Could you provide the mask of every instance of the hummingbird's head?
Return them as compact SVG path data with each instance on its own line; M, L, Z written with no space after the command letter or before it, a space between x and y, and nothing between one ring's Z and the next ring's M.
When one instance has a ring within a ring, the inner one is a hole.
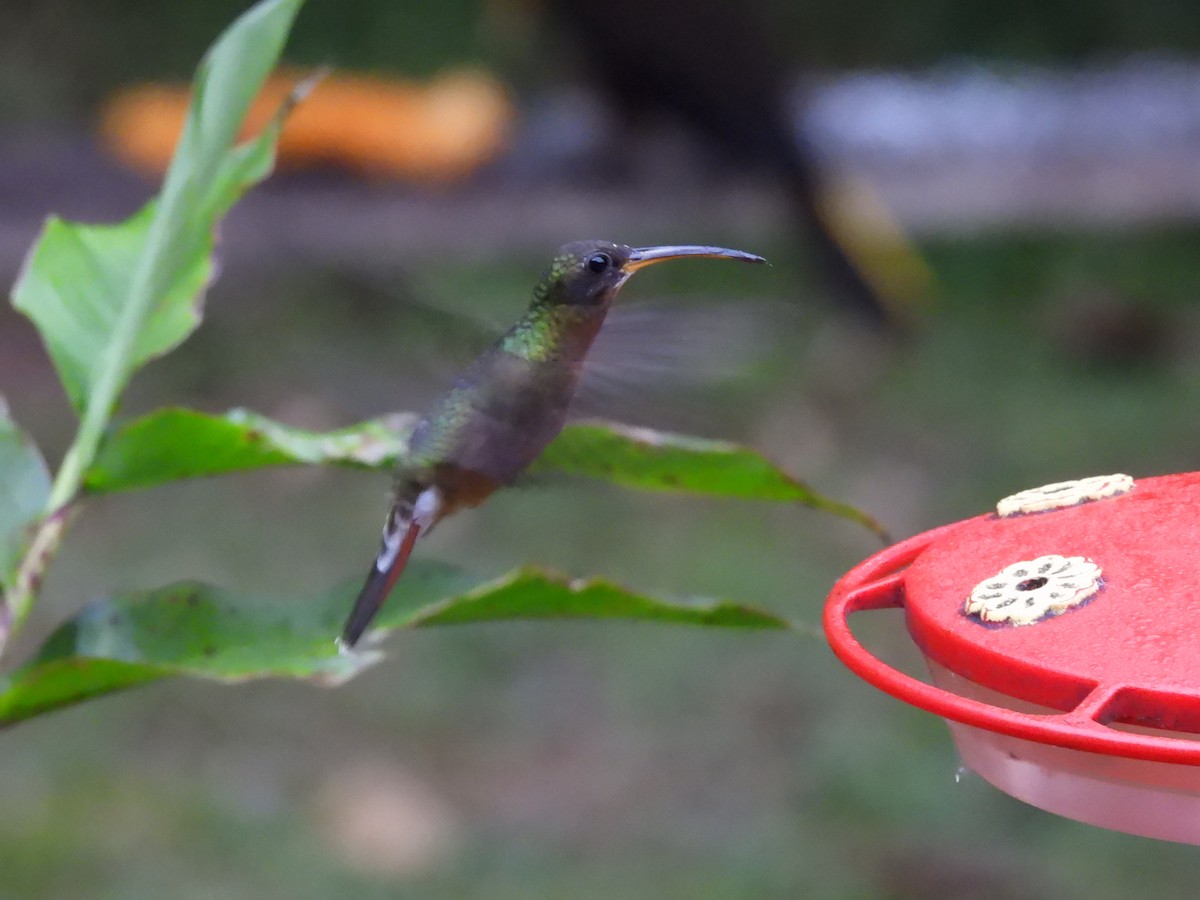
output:
M538 301L587 309L602 309L609 305L622 285L636 270L653 263L690 256L736 259L753 262L766 262L762 257L740 251L708 246L674 245L644 248L635 248L606 241L590 240L563 245L544 273L536 291Z
M538 299L548 303L586 309L607 307L631 272L625 268L633 249L606 241L592 240L570 243L561 247L543 274L537 290Z

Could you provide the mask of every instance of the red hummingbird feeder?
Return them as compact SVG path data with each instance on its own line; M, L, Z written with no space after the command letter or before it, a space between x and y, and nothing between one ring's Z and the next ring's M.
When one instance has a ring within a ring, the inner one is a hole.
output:
M1049 485L1003 499L994 513L934 529L890 547L853 568L832 588L823 623L834 652L855 673L889 694L945 718L965 765L1006 793L1042 809L1102 827L1155 838L1200 844L1200 472L1137 480L1119 474ZM932 679L928 682L899 671L870 652L851 630L851 618L890 608L903 609L908 635L924 657Z

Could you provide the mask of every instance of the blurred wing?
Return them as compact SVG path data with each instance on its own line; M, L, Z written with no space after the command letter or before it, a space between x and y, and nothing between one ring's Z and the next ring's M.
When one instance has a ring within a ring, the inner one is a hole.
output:
M444 307L401 269L371 272L346 268L326 270L322 275L348 315L360 319L364 327L375 329L386 328L389 345L394 347L398 364L402 361L405 370L433 388L447 385L497 338L503 329L473 316Z
M662 428L682 428L700 422L713 426L724 418L731 396L750 390L763 370L797 331L800 317L794 306L776 301L696 299L641 301L612 309L584 364L579 389L572 411L573 416L597 416Z

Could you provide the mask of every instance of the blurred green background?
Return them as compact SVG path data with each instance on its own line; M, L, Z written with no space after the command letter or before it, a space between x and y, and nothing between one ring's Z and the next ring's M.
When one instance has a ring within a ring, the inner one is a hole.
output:
M387 661L336 691L289 683L165 683L35 720L0 736L0 898L649 897L1109 898L1194 895L1200 858L1192 848L1102 831L1029 808L962 771L944 725L857 682L818 639L610 625L500 625L395 635ZM541 181L510 156L460 185L432 190L325 173L284 175L248 199L224 229L224 273L209 293L207 322L193 340L136 379L126 413L174 402L214 411L241 404L301 426L330 427L425 402L473 349L444 322L460 316L501 324L515 318L556 243L594 235L642 244L704 240L764 253L772 269L682 264L639 275L625 297L723 298L787 310L776 341L738 383L636 406L637 419L750 442L822 491L864 506L900 537L987 510L1000 495L1064 478L1119 471L1139 476L1194 469L1199 451L1200 228L1186 210L1072 214L1072 158L1055 160L1065 196L1058 217L1017 209L995 218L969 189L947 190L940 215L900 215L936 277L935 301L907 335L888 334L843 313L764 178L685 164L668 181L572 179L570 165ZM420 552L497 574L526 561L613 578L646 591L743 599L815 624L832 581L878 547L867 533L803 509L632 494L602 485L545 482L496 496L486 507L445 523ZM358 572L374 552L388 481L359 473L296 471L189 484L108 499L88 507L47 584L31 640L100 592L198 577L294 601ZM89 137L96 102L128 79L187 78L204 48L244 3L53 2L0 8L0 262L7 284L44 214L123 216L154 188L106 160ZM768 9L782 59L797 78L833 78L860 67L922 71L956 60L1003 70L1024 63L1067 74L1150 51L1183 60L1200 47L1200 16L1190 3L893 4L862 0L836 7L797 4ZM299 18L288 59L425 76L458 61L486 62L512 87L520 114L514 152L538 153L536 116L580 70L536 4L310 2ZM20 420L57 459L74 424L34 334L8 307L0 312L0 387ZM911 657L901 636L879 629L878 642L898 658ZM1039 177L1036 160L1021 160L1007 190ZM1200 143L1179 142L1180 174L1192 173Z

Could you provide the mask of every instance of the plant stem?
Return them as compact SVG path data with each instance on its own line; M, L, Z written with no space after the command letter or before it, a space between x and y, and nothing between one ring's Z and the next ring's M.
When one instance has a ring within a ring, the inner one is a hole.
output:
M4 596L4 603L0 610L0 660L4 657L7 647L19 632L32 609L43 578L51 560L57 551L72 516L73 508L69 506L62 506L42 519L18 568L12 589Z
M72 518L85 473L94 459L108 416L95 413L97 392L89 403L79 429L54 479L44 515L41 519L19 564L13 584L0 603L0 661L4 658L8 646L22 628L35 603L42 580L61 543Z
M23 626L36 601L37 592L45 573L59 546L68 524L70 510L80 491L86 471L94 460L99 444L129 373L128 362L141 329L153 306L155 295L154 285L163 252L171 237L169 216L173 211L170 204L163 203L155 210L155 219L149 230L146 246L134 271L128 302L122 309L112 337L97 368L99 375L91 392L77 433L55 477L47 504L46 511L20 564L14 585L5 597L4 610L0 612L0 658Z
M261 0L226 29L205 55L197 71L188 114L128 286L128 292L102 352L87 365L87 400L77 433L53 481L45 512L19 565L14 585L0 600L0 658L29 615L45 572L57 550L122 390L141 360L135 359L138 343L155 305L188 261L202 247L200 234L209 231L240 192L269 172L274 145L288 109L316 83L312 78L299 85L252 149L258 155L266 154L262 172L231 170L220 183L217 178L230 163L231 151L251 103L277 60L302 0Z

